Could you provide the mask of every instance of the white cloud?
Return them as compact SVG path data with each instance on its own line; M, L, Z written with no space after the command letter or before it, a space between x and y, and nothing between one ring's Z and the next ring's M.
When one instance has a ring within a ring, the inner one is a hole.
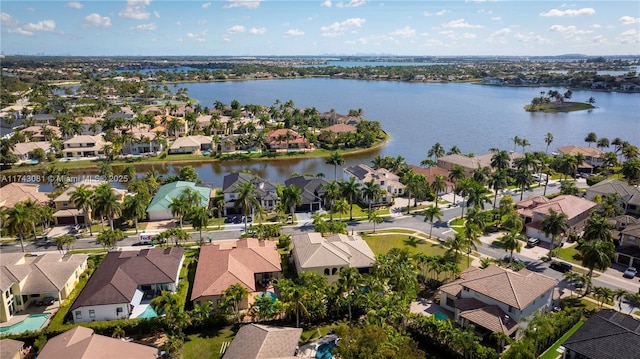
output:
M202 4L201 8L202 7L204 9L208 9L212 4L213 3L209 1L209 2Z
M286 37L287 36L303 36L304 34L305 33L301 30L297 29L290 29L285 32Z
M320 4L322 5L320 6L324 7L328 7L328 8L332 7L332 1L330 0L326 0Z
M245 27L241 25L236 25L226 30L227 34L232 35L238 33L242 33L246 31Z
M625 31L622 33L617 37L617 41L623 44L634 43L640 43L640 32L637 32L639 31L635 29L632 29Z
M190 32L186 34L187 38L197 42L204 42L205 40L204 36L205 36L208 30L205 30L199 33L192 33Z
M160 15L158 11L154 11L153 13L155 17L156 18L160 18Z
M470 33L465 33L461 36L465 39L474 39L478 36L476 34Z
M489 35L489 36L486 40L486 42L493 43L498 43L502 44L506 43L506 37L512 32L511 29L507 28L503 28Z
M19 34L17 35L28 36L33 36L33 32L24 30L21 28L17 28L15 29L10 29L9 28L8 33Z
M350 0L350 1L346 3L344 2L340 2L336 4L336 7L341 8L345 8L358 7L366 4L366 1L364 0Z
M87 16L86 16L83 22L83 27L109 27L112 25L109 17L103 17L99 14L97 13L93 13Z
M540 13L540 16L547 17L564 17L568 16L569 17L578 16L591 15L595 14L595 10L592 8L582 8L577 10L571 9L565 10L553 9L545 13L545 12Z
M226 8L245 7L249 9L254 9L259 7L262 0L227 0L228 4L223 7Z
M397 29L389 34L396 36L411 37L415 36L416 30L413 29L409 26L405 26L404 28L398 29Z
M599 24L593 24L589 27L594 28L601 28L601 25Z
M629 25L636 24L640 24L640 18L636 18L629 16L623 16L618 20L624 25Z
M336 22L328 26L321 27L322 36L327 37L337 37L343 35L347 31L355 27L360 28L364 24L366 20L362 18L350 18L341 22Z
M146 31L152 31L157 29L157 25L154 23L150 23L148 24L144 24L129 28L132 30L143 32Z
M552 42L550 40L543 37L532 32L528 32L530 33L518 33L514 35L514 38L520 42L529 43L531 42L539 44L548 44Z
M179 21L176 21L175 25L176 23L176 26L180 26L183 24Z
M439 16L446 15L444 14L451 12L448 10L441 10L435 13L431 13L427 11L426 11L422 14L425 16Z
M489 18L493 21L501 21L502 19L501 17L497 16L495 17L494 17Z
M570 36L586 34L592 33L592 31L588 30L579 30L576 26L570 25L572 26L554 25L550 27L548 31L553 32L558 32L563 34L566 36Z
M84 8L84 5L78 2L72 1L74 2L69 2L64 6L67 7L75 9L80 9Z
M451 28L481 28L484 26L478 25L473 25L468 23L463 19L459 19L457 20L453 20L443 25L444 27Z
M119 12L119 16L123 18L139 20L145 20L150 17L150 13L145 8L150 4L150 0L127 0L126 6L124 10Z
M266 31L267 31L265 27L259 28L254 28L256 27L249 29L249 33L257 35L261 35L266 33Z
M17 26L19 23L19 21L15 19L10 15L8 13L2 12L0 15L0 22L2 26Z
M597 36L595 36L592 40L593 43L598 44L603 44L607 42L606 38L603 37L605 36L599 35Z
M34 31L51 32L55 30L56 26L56 24L54 20L42 20L44 21L39 21L36 23L29 23L24 26L24 29L28 31Z

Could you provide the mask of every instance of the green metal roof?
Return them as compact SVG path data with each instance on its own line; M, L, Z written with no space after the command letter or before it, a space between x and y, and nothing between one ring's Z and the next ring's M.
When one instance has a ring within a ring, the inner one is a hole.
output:
M192 182L180 181L176 182L169 183L160 187L147 209L147 212L160 211L164 211L168 210L173 198L178 198L186 188L190 188L196 191L200 194L201 200L200 206L207 207L209 203L210 193L211 189L206 187L201 187Z

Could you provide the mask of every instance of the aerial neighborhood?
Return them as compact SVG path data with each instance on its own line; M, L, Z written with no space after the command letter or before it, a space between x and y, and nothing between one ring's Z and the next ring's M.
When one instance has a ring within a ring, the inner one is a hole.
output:
M513 136L513 148L488 148L484 153L465 153L464 140L446 150L440 142L414 144L424 159L409 164L403 156L371 155L370 160L357 161L390 141L388 130L356 108L345 112L296 106L292 100L270 104L200 103L193 100L186 89L161 82L152 76L102 70L68 87L29 77L7 76L14 102L3 103L1 148L0 343L3 358L383 358L496 358L640 359L640 206L638 133L610 140L588 131L582 143L560 143L562 135L549 133L542 138ZM509 84L510 76L480 77L481 86ZM290 171L298 162L313 159L318 173Z

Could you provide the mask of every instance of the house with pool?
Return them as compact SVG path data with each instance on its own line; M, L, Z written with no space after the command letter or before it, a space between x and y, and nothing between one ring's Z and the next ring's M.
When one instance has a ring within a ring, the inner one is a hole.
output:
M523 324L528 317L541 310L547 310L552 307L553 293L558 284L557 280L523 269L518 272L492 265L484 269L469 267L461 273L459 278L440 287L440 306L452 312L455 322L464 327L473 325L477 333L484 337L494 332L502 332L509 336L514 336L519 326Z
M164 291L176 292L179 279L180 270L184 261L184 249L179 246L169 248L153 248L136 251L123 251L109 252L89 280L84 288L70 308L70 312L75 323L156 316L149 305L150 301Z
M2 295L0 310L0 322L8 322L15 315L33 305L39 305L48 302L61 301L67 298L77 284L82 273L86 270L88 255L80 254L64 255L60 253L49 253L36 256L27 256L23 253L0 253L0 288Z
M328 237L323 237L321 233L315 232L296 235L292 236L292 242L293 248L291 253L298 273L306 271L314 272L327 278L328 282L332 283L338 280L341 270L346 267L352 267L357 269L361 273L368 273L375 262L375 256L369 246L360 236L356 235L335 234Z
M283 277L280 258L275 241L261 241L255 238L245 238L239 240L219 241L201 247L192 292L191 299L196 306L209 300L216 307L221 304L224 291L233 284L240 284L248 290L249 296L238 305L238 309L247 309L253 302L255 297L269 292L273 293L271 285L271 280Z

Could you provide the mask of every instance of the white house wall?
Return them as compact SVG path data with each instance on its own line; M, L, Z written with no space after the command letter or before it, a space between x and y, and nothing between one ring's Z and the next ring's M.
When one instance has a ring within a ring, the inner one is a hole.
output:
M72 314L74 323L80 323L98 321L121 319L126 319L130 316L129 303L120 303L118 304L113 304L94 306L81 307L74 310ZM94 310L96 315L92 318L90 317L90 310ZM122 308L122 312L117 313L117 308ZM79 319L78 317L78 312L82 313Z

